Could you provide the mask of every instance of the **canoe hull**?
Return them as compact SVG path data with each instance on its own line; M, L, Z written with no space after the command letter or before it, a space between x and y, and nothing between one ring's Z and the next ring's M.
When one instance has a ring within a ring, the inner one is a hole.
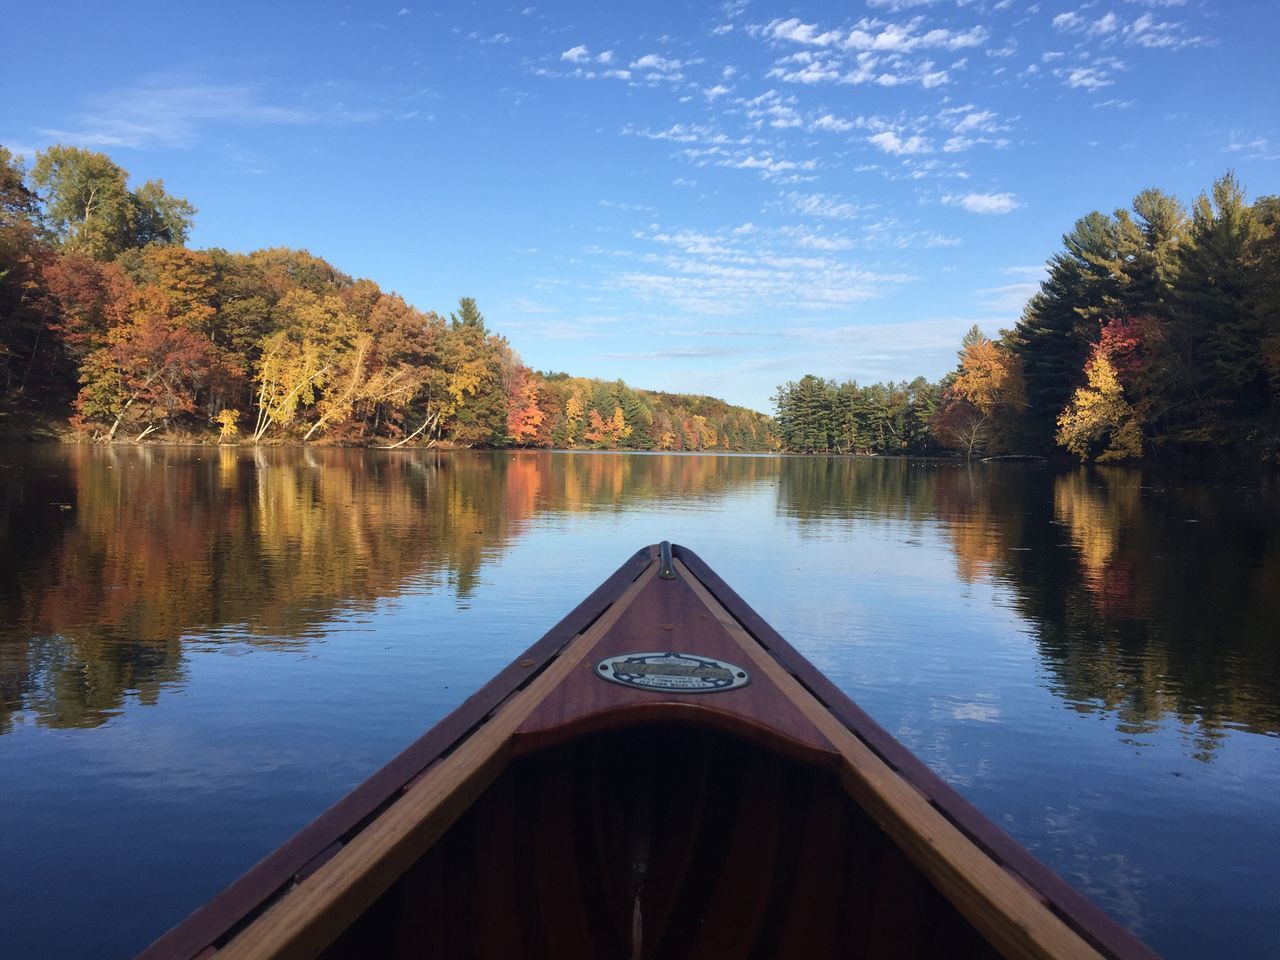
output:
M199 912L151 946L143 958L386 957L867 957L1154 958L1151 952L977 812L834 687L690 551L676 547L669 571L655 547L640 551L539 642L408 750ZM722 662L746 673L720 692L638 689L596 675L639 651L682 651L705 659L688 665L723 680Z

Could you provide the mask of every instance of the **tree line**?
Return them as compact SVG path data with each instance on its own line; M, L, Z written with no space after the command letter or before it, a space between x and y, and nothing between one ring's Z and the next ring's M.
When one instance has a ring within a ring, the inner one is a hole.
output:
M505 338L489 330L474 300L465 296L448 316L418 309L369 280L351 278L306 250L266 249L246 254L185 246L197 210L154 179L131 189L127 172L102 153L57 145L37 154L30 170L0 146L0 416L20 411L69 409L71 425L87 438L109 441L172 436L258 442L274 440L383 444L616 448L668 450L763 450L777 447L770 417L712 398L633 389L624 383L537 372L525 366Z
M962 341L958 367L935 385L924 381L863 387L808 376L781 386L775 399L779 434L786 449L803 452L929 453L944 447L964 454L1045 453L1062 448L1084 460L1111 461L1144 457L1202 457L1231 452L1269 461L1280 459L1280 197L1266 196L1249 203L1242 185L1228 173L1186 209L1174 196L1157 189L1142 190L1127 209L1091 213L1076 222L1047 264L1047 275L1014 327L991 341L974 326Z

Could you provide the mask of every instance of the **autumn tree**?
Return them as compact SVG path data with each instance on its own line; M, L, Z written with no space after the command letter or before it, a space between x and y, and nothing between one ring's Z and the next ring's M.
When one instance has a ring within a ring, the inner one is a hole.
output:
M1142 454L1142 437L1141 428L1132 408L1124 397L1124 392L1111 362L1104 351L1096 350L1085 368L1087 385L1076 390L1070 402L1058 419L1057 442L1084 460L1096 459L1100 462L1137 458Z
M104 154L59 144L37 154L30 180L44 195L43 217L48 236L63 250L80 252L99 260L112 259L125 249L153 243L184 244L196 209L185 200L168 195L161 181L149 181L135 192L129 190L127 173Z
M527 367L520 366L517 370L509 390L507 417L507 431L515 444L536 446L540 428L545 419L545 415L539 405L539 384Z
M22 392L30 381L32 371L40 368L40 359L47 359L46 367L54 362L49 325L50 313L43 271L52 258L40 241L37 223L39 212L38 197L26 187L24 167L9 151L0 145L0 399ZM45 377L45 387L52 387L51 377Z
M209 381L215 362L214 351L206 338L174 322L166 299L154 289L139 290L130 307L130 320L109 330L108 345L89 353L81 368L82 387L76 401L77 414L84 425L106 425L104 440L112 440L121 426L127 424L142 428L139 440L176 416L195 411L199 390Z

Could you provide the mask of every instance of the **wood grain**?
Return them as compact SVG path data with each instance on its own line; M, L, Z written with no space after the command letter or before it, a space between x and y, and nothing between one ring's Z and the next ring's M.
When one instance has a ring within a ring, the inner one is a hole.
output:
M839 751L845 762L841 770L841 784L970 922L1010 960L1094 960L1103 956L1053 913L1022 884L974 846L972 842L934 809L923 795L909 785L819 703L763 649L693 575L682 561L676 560L676 569L728 633L736 638L744 655L801 709L805 715Z
M454 752L428 771L393 805L330 860L231 941L218 955L226 960L311 958L336 938L432 845L492 782L508 762L510 736L519 724L581 661L655 575L656 566L651 565L587 631L571 642L555 661L526 688L515 694Z

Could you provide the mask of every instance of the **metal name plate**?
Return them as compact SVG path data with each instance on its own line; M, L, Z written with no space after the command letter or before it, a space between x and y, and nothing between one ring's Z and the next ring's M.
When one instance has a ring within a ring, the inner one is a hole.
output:
M743 687L751 681L745 669L729 663L693 654L670 652L651 652L647 653L629 653L604 659L597 665L596 672L601 678L627 686L648 690L672 693L703 693L718 692Z

